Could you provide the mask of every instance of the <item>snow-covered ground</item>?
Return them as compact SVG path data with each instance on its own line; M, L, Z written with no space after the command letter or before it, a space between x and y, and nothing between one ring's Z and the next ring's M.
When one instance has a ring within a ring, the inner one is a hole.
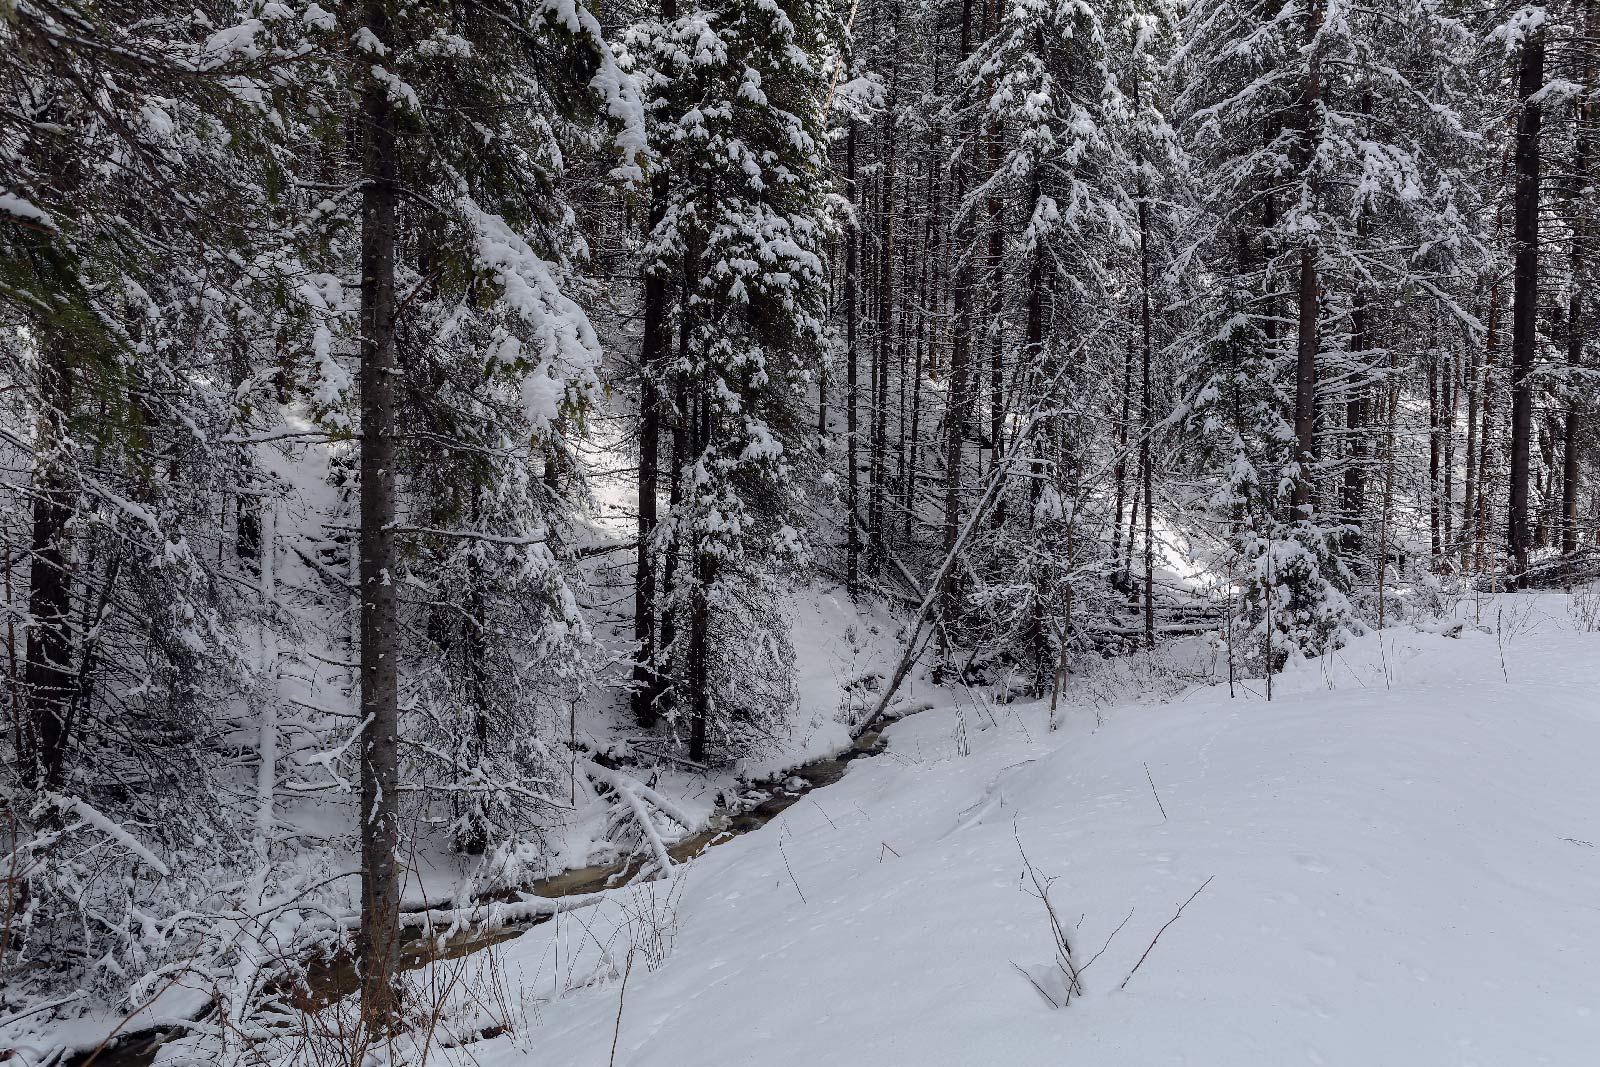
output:
M702 854L675 882L613 891L605 904L566 915L452 969L477 1006L452 1010L441 1034L498 1033L463 1048L482 1067L545 1063L615 1065L1018 1064L1591 1064L1600 1054L1600 641L1569 597L1525 595L1457 609L1471 624L1457 636L1395 627L1278 678L1273 702L1218 686L1193 689L1169 704L1067 710L1061 730L1049 732L1042 706L943 705L893 726L888 755L856 762L841 782L813 794L763 829ZM1026 880L1019 846L1044 877L1082 970L1083 994L1057 1010L1033 984L1059 995L1048 915ZM1185 901L1130 981L1124 979Z

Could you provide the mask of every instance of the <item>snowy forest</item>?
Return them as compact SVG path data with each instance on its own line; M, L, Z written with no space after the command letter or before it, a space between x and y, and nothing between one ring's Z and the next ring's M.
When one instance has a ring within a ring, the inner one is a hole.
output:
M1567 0L0 0L0 704L0 1063L29 1067L166 1065L1204 1063L1590 1064L1600 1045L1600 780L1600 303L1600 4Z

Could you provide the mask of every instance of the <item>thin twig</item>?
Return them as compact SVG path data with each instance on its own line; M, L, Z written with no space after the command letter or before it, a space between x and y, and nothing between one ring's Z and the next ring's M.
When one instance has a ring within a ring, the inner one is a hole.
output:
M1168 821L1167 815L1153 781L1147 762L1143 765L1146 772L1149 783L1164 821Z
M1125 987L1151 952L1162 933L1180 917L1186 907L1214 879L1214 875L1207 878L1203 884L1178 908L1176 913L1159 929L1146 949L1119 987L1120 989Z
M610 1056L609 1067L614 1067L623 1011L626 987L634 957L634 950L631 946L626 961L622 983L619 992L619 1001Z
M1079 970L1084 971L1105 953L1112 939L1128 924L1135 910L1131 909L1124 919L1108 936L1101 949L1094 954Z
M792 882L803 903L808 903L789 864L786 853L781 838L778 842L781 855Z

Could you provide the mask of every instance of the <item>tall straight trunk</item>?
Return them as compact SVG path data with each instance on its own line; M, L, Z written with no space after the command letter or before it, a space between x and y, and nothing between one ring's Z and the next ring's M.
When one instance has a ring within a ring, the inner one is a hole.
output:
M1508 536L1511 565L1519 586L1523 584L1531 545L1528 514L1533 408L1532 376L1536 352L1540 171L1540 141L1542 106L1535 97L1543 87L1544 38L1542 29L1535 29L1522 45L1518 73L1519 106L1515 150L1514 237L1515 246L1513 323L1511 344L1512 432Z
M1431 556L1436 566L1443 551L1442 538L1440 489L1441 467L1440 426L1440 410L1441 406L1438 356L1437 347L1432 347L1425 366L1428 395L1429 457L1428 483L1429 491L1429 520Z
M1342 517L1348 528L1344 541L1345 554L1352 560L1360 558L1362 551L1362 522L1364 517L1369 450L1366 426L1368 383L1362 379L1367 372L1366 357L1370 313L1365 292L1358 289L1354 299L1350 345L1353 381L1345 405L1345 425L1347 436L1347 461L1342 479Z
M951 365L946 387L947 393L944 515L943 520L943 546L946 557L956 550L961 522L961 491L962 459L965 430L967 381L969 374L967 355L971 332L970 311L971 290L969 281L958 272L954 279L953 306L954 330L951 349ZM941 610L947 623L955 618L959 598L958 568L949 566L946 570L941 597ZM972 239L970 213L961 212L951 253L957 261L971 251ZM972 0L962 0L961 55L963 62L972 53ZM958 161L953 179L952 202L959 204L966 191L965 163ZM940 627L941 636L947 632L947 627Z
M366 722L360 749L362 888L362 912L357 944L363 1018L373 1027L388 1029L397 1008L393 979L398 962L398 663L400 658L395 533L396 404L394 383L398 375L395 314L396 245L398 200L396 118L387 87L372 82L364 89L361 105L363 192L361 211L361 284L360 629L361 712ZM389 43L389 19L385 0L372 0L367 7L366 29L380 42Z
M39 466L35 481L30 554L28 609L23 678L28 711L24 724L20 773L26 787L53 789L61 784L71 729L71 709L76 702L77 678L72 668L73 646L70 623L72 580L68 566L69 524L75 510L66 450L67 426L73 407L73 362L64 336L49 330L42 332L39 371L42 406L35 448Z
M1444 550L1448 554L1453 553L1454 477L1455 455L1455 430L1461 372L1461 354L1457 351L1451 353L1446 362L1443 380L1445 393L1442 408L1443 423L1441 437L1442 461L1442 489L1441 508Z
M677 615L673 609L680 547L678 543L668 543L661 573L661 598L665 607L661 614L657 653L656 682L660 696L657 702L658 714L671 708L677 695L674 683L677 651ZM673 514L678 511L683 495L683 474L689 462L690 435L687 423L690 411L688 389L683 377L679 376L674 384L674 417L671 428L671 464L669 468L668 505ZM687 365L690 316L686 298L680 294L680 322L677 342L679 365Z
M1499 337L1501 298L1500 285L1497 281L1491 288L1483 366L1480 384L1481 400L1481 423L1477 457L1478 479L1475 516L1475 568L1481 572L1488 564L1488 544L1491 503L1489 482L1494 431L1494 368Z
M846 409L847 523L847 591L852 599L859 597L861 570L861 541L858 522L860 488L858 422L858 369L857 328L859 276L859 228L852 220L844 237L847 243L844 288L846 327L846 384L843 402ZM856 176L856 122L851 120L846 139L846 195L859 211L859 200Z
M1575 217L1569 261L1571 279L1567 325L1568 331L1567 360L1568 364L1567 401L1563 428L1563 467L1561 513L1561 549L1563 556L1577 552L1579 535L1578 522L1578 502L1581 483L1581 381L1577 378L1583 363L1583 324L1584 245L1588 235L1587 218ZM1586 92L1576 107L1573 174L1582 188L1588 185L1590 104ZM1592 52L1587 34L1592 22L1592 0L1586 0L1582 14L1583 83L1586 90L1591 89L1594 81Z
M868 562L871 575L878 578L884 561L885 505L888 458L887 454L888 388L889 371L896 348L894 269L896 252L896 226L895 205L897 144L895 114L898 103L898 66L896 58L891 60L890 87L887 110L887 122L883 134L885 145L880 194L880 236L878 268L875 419L874 423L872 477L870 490Z
M1320 296L1316 248L1308 244L1301 248L1299 259L1297 301L1297 336L1295 378L1295 409L1296 461L1300 471L1293 492L1294 518L1309 518L1314 498L1313 485L1316 456L1316 399L1318 379L1318 306ZM1323 10L1321 0L1310 0L1306 17L1306 40L1311 48L1300 106L1300 158L1304 168L1310 168L1314 152L1313 140L1317 126L1321 92L1321 72L1320 55L1314 44L1322 24Z
M1003 306L1003 256L1004 240L1003 201L997 193L988 198L987 207L989 228L986 279L989 286L988 319L986 330L990 355L989 391L991 467L997 467L1002 460L1005 413L1002 316ZM1000 168L1003 127L996 121L988 130L988 175L995 176ZM995 509L994 520L997 526L1005 520L1005 499L1002 494Z
M709 658L710 588L715 578L715 557L703 543L695 546L695 579L692 592L688 660L691 707L689 758L697 763L705 759L712 708L711 704ZM697 412L694 455L704 455L712 434L712 406L703 388L697 390Z
M1116 461L1114 467L1115 498L1111 553L1113 563L1121 559L1122 529L1124 506L1128 496L1127 485L1127 452L1131 423L1131 407L1134 346L1131 338L1123 351L1123 358L1120 409L1116 424ZM1133 534L1133 514L1130 510L1128 535L1131 544ZM1122 581L1114 572L1113 582Z
M938 208L936 153L930 152L928 160L928 202L932 207L925 220L923 245L919 255L918 303L913 364L909 386L909 427L907 433L907 473L902 482L902 506L905 538L908 543L914 535L915 515L920 445L920 402L926 350L931 341L933 328L929 321L932 296L931 283L932 263L935 257L936 228L935 224Z
M1362 558L1369 455L1369 443L1365 425L1369 411L1370 384L1367 380L1370 318L1369 297L1365 287L1358 285L1352 299L1352 327L1349 345L1349 372L1352 379L1344 406L1346 441L1346 463L1341 482L1341 519L1348 528L1342 540L1347 561L1353 564ZM1367 247L1370 234L1370 210L1363 204L1355 224L1359 247ZM1371 91L1363 91L1360 102L1363 127L1369 125L1373 99Z
M1029 262L1026 311L1026 348L1024 356L1024 368L1027 382L1035 383L1045 381L1043 362L1043 321L1045 294L1044 289L1043 250L1036 248ZM1066 641L1062 636L1060 655L1052 656L1047 637L1048 629L1044 615L1046 597L1036 594L1031 622L1035 667L1033 689L1035 696L1042 696L1046 685L1056 673L1055 666L1065 657ZM1042 463L1036 462L1031 472L1030 493L1030 515L1036 515L1040 489L1046 473ZM1043 194L1039 168L1035 166L1030 177L1029 203L1036 210ZM1059 678L1057 678L1057 697L1059 693ZM1070 597L1070 583L1066 595Z
M633 710L637 722L646 728L654 725L658 718L662 686L657 664L657 555L654 541L658 523L658 501L660 466L661 399L659 373L670 344L667 310L668 293L663 270L647 270L644 279L643 334L639 359L640 389L640 454L637 491L639 541L636 554L634 634L637 648L633 680ZM665 217L668 195L668 176L663 169L653 177L647 232L653 236ZM662 0L662 18L669 23L677 17L677 0ZM825 384L819 385L820 434L826 434Z
M1481 389L1481 359L1475 348L1469 343L1466 350L1465 385L1467 392L1466 420L1467 434L1465 453L1463 497L1460 524L1460 566L1463 573L1471 572L1473 565L1474 535L1476 510L1478 413Z
M1145 184L1143 149L1137 153L1139 202L1138 209L1141 298L1140 318L1141 330L1141 368L1142 374L1140 459L1144 515L1144 562L1143 607L1146 648L1153 651L1155 645L1155 631L1153 589L1154 560L1153 521L1153 466L1152 447L1155 425L1152 380L1153 333L1152 326L1149 197ZM1140 106L1139 81L1136 73L1132 83L1132 101L1135 108Z
M664 276L657 270L648 270L644 280L644 323L639 361L640 387L640 451L637 488L638 536L636 555L634 637L637 648L633 679L633 712L640 726L652 727L658 718L659 677L656 667L656 554L654 541L658 523L660 428L660 384L657 377L668 346L666 311L667 294ZM649 223L651 234L664 219L667 198L666 175L660 172L653 181Z

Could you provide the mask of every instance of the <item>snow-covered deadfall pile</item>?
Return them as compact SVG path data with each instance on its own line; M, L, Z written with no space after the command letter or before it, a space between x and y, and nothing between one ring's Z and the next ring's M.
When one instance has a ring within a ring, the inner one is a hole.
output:
M1391 628L1278 676L1270 705L1255 682L1194 688L1165 705L1068 706L1051 732L1044 705L988 706L976 692L895 724L885 756L854 762L842 782L813 793L763 829L705 853L670 881L621 889L487 952L430 967L412 986L441 1005L438 1024L400 1058L499 1067L537 1063L646 1065L973 1064L1586 1064L1600 1051L1600 695L1600 636L1583 601L1555 594L1510 596L1456 608L1465 624ZM162 1062L183 1062L183 1047L170 1045ZM1058 927L1071 958L1057 955Z

